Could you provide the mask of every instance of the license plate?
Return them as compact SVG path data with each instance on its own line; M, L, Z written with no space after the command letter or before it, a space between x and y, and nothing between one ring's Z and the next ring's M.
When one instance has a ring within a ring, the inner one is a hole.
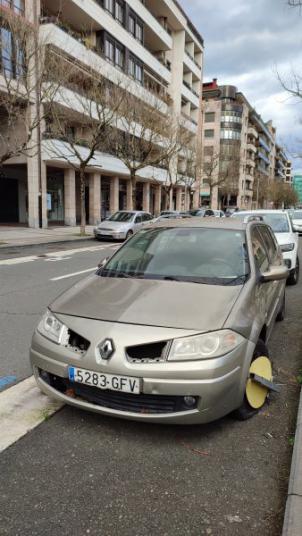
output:
M69 367L68 372L70 381L79 383L99 388L99 389L117 391L135 394L140 394L140 379L138 378L126 376L113 375L105 373L101 373L75 367Z

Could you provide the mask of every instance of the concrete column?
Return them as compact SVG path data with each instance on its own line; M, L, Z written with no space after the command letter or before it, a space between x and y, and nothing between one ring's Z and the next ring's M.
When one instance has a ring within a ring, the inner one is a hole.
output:
M76 192L75 173L74 169L70 168L64 170L64 221L65 225L70 226L76 226Z
M176 210L181 211L182 209L182 188L178 187L176 190Z
M95 225L101 221L101 177L99 173L94 173L89 175L89 225Z
M32 228L39 228L39 163L38 158L39 157L35 156L27 159L27 180L28 188L27 186L28 196L28 226Z
M200 202L200 197L199 190L198 188L194 191L193 196L193 209L195 209L199 208Z
M128 210L133 210L133 197L132 199L133 191L132 184L131 180L128 180L127 183L126 202L127 211Z
M148 182L144 183L143 184L143 210L147 212L150 212L150 183Z
M48 227L47 205L47 167L44 161L42 161L41 164L41 184L42 192L41 190L42 200L42 225L43 229Z
M119 210L119 178L117 177L111 177L110 180L110 210L111 214Z
M161 201L162 189L161 185L157 185L156 187L155 185L155 189L154 208L154 212L155 216L158 216L160 214L161 210Z
M169 194L169 210L174 210L173 197L173 188L171 188Z

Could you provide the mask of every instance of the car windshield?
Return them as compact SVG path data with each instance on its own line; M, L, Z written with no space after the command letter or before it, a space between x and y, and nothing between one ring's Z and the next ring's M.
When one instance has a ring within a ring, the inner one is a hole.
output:
M295 219L302 219L302 211L294 211L292 214L292 218Z
M122 277L149 279L156 279L220 285L236 285L243 284L249 273L249 265L244 231L197 228L159 228L145 229L138 233L123 246L107 263L104 267L99 270L98 275L105 277Z
M191 210L189 213L193 216L203 215L205 211L200 209L195 209L197 210Z
M130 212L116 212L116 213L112 215L109 219L109 221L120 222L128 222L132 221L134 217L134 213Z
M269 213L245 212L243 213L234 213L231 217L237 218L244 219L250 216L261 216L264 222L270 226L275 233L286 233L290 232L287 214L283 213Z

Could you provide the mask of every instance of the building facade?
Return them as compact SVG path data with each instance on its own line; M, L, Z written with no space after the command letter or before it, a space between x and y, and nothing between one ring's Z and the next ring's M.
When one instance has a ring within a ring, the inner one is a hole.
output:
M298 173L294 173L293 178L293 186L298 196L298 203L301 207L302 205L302 172L300 173L296 172Z
M0 9L4 10L1 19L5 17L4 11L10 10L34 24L38 21L40 37L43 43L82 67L93 65L97 73L107 78L113 85L117 79L121 80L125 88L149 106L159 102L164 113L181 117L185 128L190 135L193 144L200 139L202 122L201 103L203 60L203 40L176 0L63 0L0 0ZM42 221L44 228L50 223L56 224L75 225L80 219L80 184L77 170L67 164L65 159L57 156L67 148L62 141L50 139L42 132L40 154L27 158L23 157L13 158L3 167L0 183L0 223L20 223L35 227L39 227L39 196L42 200ZM87 222L94 225L109 213L130 207L131 187L128 168L113 154L99 152L94 159L95 167L90 166L86 179L86 206ZM167 170L163 168L144 168L137 173L137 207L157 214L165 206L166 200L162 187L167 179ZM179 185L170 191L170 207L179 209L188 207L191 202L183 185ZM198 204L199 194L196 190L193 203ZM57 149L55 159L52 148L55 144Z
M211 199L213 208L237 207L243 209L250 209L262 205L264 201L263 196L268 184L277 177L281 180L285 180L285 167L287 158L282 147L276 144L276 130L271 121L265 123L243 94L234 86L228 86L218 85L216 78L212 82L203 84L203 123L202 142L204 153L204 162L203 185L201 191L204 204L210 204L210 192L209 183L212 183ZM212 171L212 177L206 170Z

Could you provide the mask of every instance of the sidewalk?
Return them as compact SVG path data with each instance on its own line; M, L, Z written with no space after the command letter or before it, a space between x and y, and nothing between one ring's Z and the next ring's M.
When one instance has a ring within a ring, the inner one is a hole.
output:
M72 227L67 226L57 227L50 227L46 229L34 229L25 227L3 226L0 225L0 248L6 248L12 246L24 246L28 245L50 243L54 242L75 241L86 240L93 237L93 230L94 226L90 225L86 225L86 236L82 237L80 235L80 226Z

